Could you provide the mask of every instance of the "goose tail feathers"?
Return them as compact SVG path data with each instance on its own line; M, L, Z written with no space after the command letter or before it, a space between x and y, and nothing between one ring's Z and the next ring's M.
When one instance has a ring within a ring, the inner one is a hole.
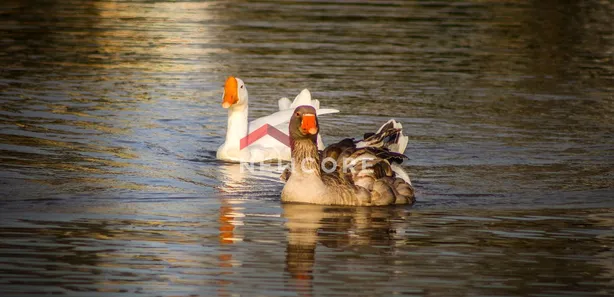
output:
M293 109L299 106L304 105L310 105L317 109L321 108L319 100L315 99L311 99L311 94L308 89L304 89L295 97L296 98L292 101L286 97L284 97L278 100L278 104L279 110Z
M286 97L284 97L278 100L278 106L280 111L283 110L291 108L291 101Z
M358 148L372 147L381 148L386 148L392 152L396 153L403 154L408 144L408 136L403 135L402 124L392 119L391 119L379 128L376 133L366 133L363 140L358 141L355 146Z

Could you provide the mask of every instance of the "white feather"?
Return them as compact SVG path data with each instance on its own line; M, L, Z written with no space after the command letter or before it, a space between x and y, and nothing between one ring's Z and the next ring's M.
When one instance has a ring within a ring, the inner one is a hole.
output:
M412 185L412 184L409 177L407 173L400 165L396 164L392 163L394 164L391 164L391 168L397 177L402 179L410 185Z
M294 111L293 109L287 109L285 110L276 112L270 115L259 118L254 120L249 123L249 132L253 132L254 130L259 128L265 124L268 124L272 126L278 126L285 123L286 125L289 121ZM318 116L327 114L338 113L340 110L332 109L317 109L316 112ZM287 133L287 127L286 130Z
M289 109L292 103L287 97L284 97L278 100L278 106L280 111L282 110Z

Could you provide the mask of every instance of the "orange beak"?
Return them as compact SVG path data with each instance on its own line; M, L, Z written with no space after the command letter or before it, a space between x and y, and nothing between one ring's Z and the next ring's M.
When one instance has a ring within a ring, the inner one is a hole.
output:
M222 107L226 109L235 104L238 102L237 80L232 76L229 76L225 83L223 99L222 106Z
M303 114L301 125L301 129L305 134L309 134L313 135L317 134L318 130L315 114Z

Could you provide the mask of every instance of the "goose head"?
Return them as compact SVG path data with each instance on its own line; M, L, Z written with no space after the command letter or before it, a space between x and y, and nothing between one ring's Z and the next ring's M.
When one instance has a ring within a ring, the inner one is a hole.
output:
M316 111L314 107L307 105L302 105L295 109L289 123L289 130L290 138L295 141L305 139L310 139L316 141L319 130L319 126L316 114Z
M244 83L241 79L231 76L229 76L226 81L224 87L224 92L223 96L222 107L226 109L236 106L243 106L247 105L248 101L248 93L246 87Z

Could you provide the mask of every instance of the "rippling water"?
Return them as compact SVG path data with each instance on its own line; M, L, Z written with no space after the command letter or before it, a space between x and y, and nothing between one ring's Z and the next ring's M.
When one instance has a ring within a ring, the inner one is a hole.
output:
M614 294L614 58L614 4L609 0L562 4L556 1L397 2L227 1L213 2L143 1L7 1L0 6L0 296L64 292L76 296L158 295L247 296L343 295L606 296ZM249 87L251 118L274 112L278 97L293 97L304 87L325 105L342 111L322 120L325 143L371 131L392 116L403 123L410 140L406 165L417 191L418 202L411 208L338 208L279 204L279 171L267 165L255 173L242 173L237 165L215 161L215 152L225 134L226 110L221 108L222 83L231 74L242 78Z

